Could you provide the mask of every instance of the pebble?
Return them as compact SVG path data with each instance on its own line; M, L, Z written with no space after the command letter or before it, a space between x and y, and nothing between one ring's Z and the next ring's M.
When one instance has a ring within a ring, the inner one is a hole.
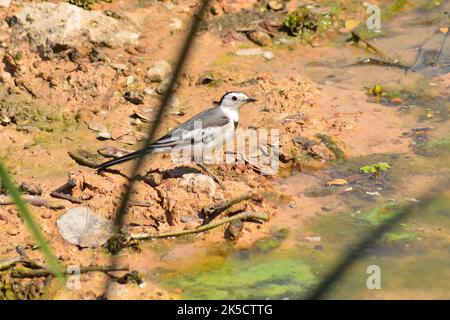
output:
M263 53L263 57L268 60L272 60L274 56L274 54L270 51L264 51Z
M102 139L107 139L105 140L111 139L111 134L108 132L100 132L97 134L97 138Z
M170 22L169 27L173 30L181 30L183 26L183 25L182 21L176 18L172 18L174 19L171 19L171 24Z
M126 64L118 63L113 63L112 62L111 67L119 71L128 71L129 69L127 65Z
M144 93L150 96L155 94L155 90L154 89L150 87L146 87L144 90Z
M128 76L126 80L126 83L127 87L131 86L135 81L136 80L134 76Z
M271 36L266 33L261 31L255 30L257 31L252 31L247 33L247 35L249 39L250 40L256 44L260 46L270 46L272 43Z
M152 67L148 69L147 73L147 77L150 81L155 82L161 82L165 80L169 75L172 71L172 67L171 66L167 61L163 60L159 60L154 63Z
M132 90L134 91L129 91L124 94L124 98L128 101L136 105L144 104L144 97L142 93L137 91Z
M180 103L179 98L175 97L177 96L172 96L168 104L168 106L167 113L173 115L178 115L180 112Z
M268 1L268 7L273 10L276 11L282 10L284 7L284 5L282 1L278 0L272 0Z
M106 127L104 125L97 123L89 123L88 126L89 129L97 132L106 132L108 131Z
M48 219L52 217L52 214L50 212L46 211L47 212L43 212L40 216L45 219Z
M12 236L16 235L20 232L18 228L14 227L10 228L8 228L7 233Z
M137 138L135 136L129 135L125 135L118 139L118 141L126 144L133 145L137 143Z
M0 81L6 84L12 84L13 81L12 76L9 72L8 72L5 71L0 74Z
M130 128L120 127L116 127L118 128L113 128L111 131L111 138L114 140L116 140L125 135L129 133L131 130Z

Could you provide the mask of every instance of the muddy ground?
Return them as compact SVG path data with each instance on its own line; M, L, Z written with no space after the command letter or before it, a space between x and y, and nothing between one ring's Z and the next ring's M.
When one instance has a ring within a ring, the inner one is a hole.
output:
M263 223L245 222L243 229L234 241L226 238L226 225L192 237L196 243L221 243L239 248L249 247L256 241L267 236L272 226L293 223L291 215L295 215L295 226L326 212L314 198L304 196L303 192L310 187L333 188L349 181L326 181L313 177L335 163L376 154L403 154L409 152L416 142L411 129L424 126L423 119L442 116L448 105L436 110L407 108L420 99L402 95L398 97L376 97L367 90L380 82L388 90L405 89L416 93L418 86L447 102L450 78L445 74L431 81L416 73L401 78L401 70L376 66L344 67L372 53L364 45L345 43L350 36L352 21L364 21L366 10L350 1L338 1L341 9L337 12L329 2L321 3L317 12L331 15L330 25L322 31L314 30L311 38L302 40L280 27L282 20L300 4L317 3L313 1L280 1L282 8L268 6L264 1L214 1L207 13L175 92L176 98L165 116L158 132L160 136L217 101L227 91L240 90L259 100L256 104L243 106L239 128L280 129L280 171L274 175L264 175L250 163L213 166L209 167L224 183L226 191L211 182L197 183L190 180L203 173L194 165L178 165L171 162L170 156L156 155L146 162L135 184L132 200L147 206L133 206L129 209L125 225L134 232L160 232L195 228L202 223L201 211L203 207L253 191L258 196L229 208L223 215L244 211L257 211L269 214L271 220ZM0 154L19 185L24 183L41 189L43 198L51 199L65 208L59 209L32 206L33 213L59 260L65 265L109 264L110 255L104 247L84 248L67 243L58 232L56 221L69 209L83 206L108 219L113 219L129 175L131 164L119 165L116 170L97 175L95 170L79 164L67 153L82 150L92 153L97 163L109 159L98 154L98 150L111 152L136 150L142 145L165 85L167 73L157 82L149 71L157 61L167 61L173 69L177 52L199 1L118 1L93 3L91 12L101 13L118 24L110 26L112 32L93 32L71 37L69 31L60 38L50 38L59 30L32 30L33 17L20 15L31 4L26 1L13 1L8 7L0 7L0 103L1 109ZM144 275L144 285L115 284L113 298L164 299L179 297L184 289L164 290L147 275L160 267L177 263L198 254L198 247L181 243L167 256L160 256L154 246L155 239L151 245L140 243L140 250L126 249L120 255L120 261ZM44 260L14 207L2 205L0 209L0 261L17 256L15 246L21 245L32 259ZM48 287L45 297L60 298L94 299L102 294L107 276L101 273L83 274L81 290L67 290ZM81 200L81 204L49 197L51 192L66 182L70 173L79 181L69 195ZM383 51L397 59L401 46L392 46L389 41L377 43ZM422 39L443 25L437 22L423 26ZM414 63L414 53L401 54L404 63ZM101 23L86 26L87 30L106 27ZM388 6L391 1L378 1L380 5ZM60 6L62 2L44 2ZM38 7L45 3L33 2Z

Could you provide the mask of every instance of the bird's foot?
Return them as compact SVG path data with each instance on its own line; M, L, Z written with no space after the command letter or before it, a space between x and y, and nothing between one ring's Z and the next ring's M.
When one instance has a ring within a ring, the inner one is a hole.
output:
M196 163L199 167L219 185L222 189L222 190L226 190L225 186L221 180L207 169L203 164L197 163Z

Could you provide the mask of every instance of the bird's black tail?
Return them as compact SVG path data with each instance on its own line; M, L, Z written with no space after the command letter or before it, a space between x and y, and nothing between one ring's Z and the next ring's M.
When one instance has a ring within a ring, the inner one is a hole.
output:
M96 167L97 171L97 173L99 173L112 166L129 161L153 152L154 148L149 148L144 149L136 151L125 155L121 157L105 162L101 164Z

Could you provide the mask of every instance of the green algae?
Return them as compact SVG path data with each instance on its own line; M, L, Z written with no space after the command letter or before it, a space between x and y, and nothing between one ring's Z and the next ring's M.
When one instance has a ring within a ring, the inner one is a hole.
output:
M46 105L41 105L32 99L20 93L6 93L0 90L0 121L2 125L16 125L17 130L26 132L29 131L56 132L62 132L67 131L75 126L76 122L74 116L68 113L56 112L57 108Z
M256 251L263 253L266 253L276 249L280 247L285 239L286 239L290 231L286 228L285 228L277 230L272 236L259 240L255 243L255 247Z
M310 287L315 284L316 278L312 272L310 267L301 260L285 258L287 259L265 259L257 262L237 260L233 260L223 265L208 271L168 280L167 283L170 287L178 287L183 288L184 294L187 298L196 299L264 299L269 298L273 299L292 298L297 298L305 294Z
M450 139L446 138L441 138L443 139L438 139L429 141L426 145L426 147L429 151L439 153L449 153L450 151Z

